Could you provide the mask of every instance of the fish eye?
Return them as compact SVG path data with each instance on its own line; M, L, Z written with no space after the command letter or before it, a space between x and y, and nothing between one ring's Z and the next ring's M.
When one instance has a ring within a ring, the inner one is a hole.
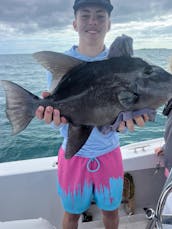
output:
M144 72L144 74L150 75L153 71L154 70L150 67L145 67Z

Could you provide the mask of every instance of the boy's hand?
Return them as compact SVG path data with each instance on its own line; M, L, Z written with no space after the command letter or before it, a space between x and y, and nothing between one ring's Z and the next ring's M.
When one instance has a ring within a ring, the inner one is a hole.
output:
M119 132L123 132L126 128L126 126L129 131L134 131L134 127L135 123L136 125L141 127L144 126L145 122L146 122L150 119L149 118L147 114L143 114L145 115L135 117L132 121L132 119L125 121L127 122L122 121L119 126L118 130Z
M56 126L57 124L57 126L62 123L67 123L67 121L64 117L60 117L60 111L57 109L53 109L53 107L49 106L45 108L43 106L39 106L35 113L36 117L41 120L44 119L45 123L49 124L53 121ZM48 92L43 92L42 95L43 99L44 98L50 95L50 93Z
M163 147L161 146L156 148L155 149L155 153L158 157L159 156L164 154L163 149Z

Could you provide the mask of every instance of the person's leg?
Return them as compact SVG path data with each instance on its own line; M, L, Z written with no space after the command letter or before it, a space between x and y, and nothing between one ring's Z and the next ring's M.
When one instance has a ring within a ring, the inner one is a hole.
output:
M94 179L93 180L94 190L93 195L94 193L94 199L98 207L102 210L103 216L103 221L106 229L117 229L118 227L118 209L120 205L122 199L123 187L123 167L122 162L121 153L119 148L116 149L104 155L100 156L96 158L97 161L93 160L92 165L94 167L94 163L100 165L98 170L96 170L93 174Z
M102 210L103 217L103 221L105 228L106 229L118 229L119 220L118 213L118 209L117 209L113 211L106 211Z
M92 195L93 187L90 174L87 170L87 165L88 159L86 158L82 158L78 156L77 157L73 157L70 159L65 159L64 154L65 153L62 148L61 148L58 154L58 181L57 183L58 193L62 202L63 207L65 211L64 217L63 220L63 229L73 228L77 228L78 222L78 221L80 214L88 209L92 200Z
M78 222L80 215L78 214L71 214L67 212L64 213L63 222L63 229L77 229L78 227Z

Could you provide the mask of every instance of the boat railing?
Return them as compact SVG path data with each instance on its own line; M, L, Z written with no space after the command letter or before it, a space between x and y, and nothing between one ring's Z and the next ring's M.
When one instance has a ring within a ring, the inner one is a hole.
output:
M158 202L155 211L152 209L150 209L151 215L148 217L151 219L148 223L146 229L152 229L154 228L161 229L165 228L165 225L171 225L172 227L172 212L168 213L169 214L164 213L164 207L168 198L169 194L171 194L172 196L172 168L170 172L170 173L165 183L162 191L158 200Z

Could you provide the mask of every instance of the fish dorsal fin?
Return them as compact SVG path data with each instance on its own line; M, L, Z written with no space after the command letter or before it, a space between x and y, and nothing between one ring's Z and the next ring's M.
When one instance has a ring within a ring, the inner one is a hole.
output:
M33 56L37 61L49 71L52 73L52 78L53 76L52 82L50 88L50 92L52 92L56 87L58 83L64 75L74 67L84 62L80 60L70 56L66 55L62 53L55 52L49 51L42 51L40 52L34 53Z
M127 109L133 108L132 107L138 100L138 95L130 91L124 90L122 91L119 93L118 93L117 97L118 95L118 99L121 105Z
M122 36L117 37L111 45L109 51L108 58L117 57L125 56L128 57L132 57L133 55L133 40L132 38L128 36L123 34Z

